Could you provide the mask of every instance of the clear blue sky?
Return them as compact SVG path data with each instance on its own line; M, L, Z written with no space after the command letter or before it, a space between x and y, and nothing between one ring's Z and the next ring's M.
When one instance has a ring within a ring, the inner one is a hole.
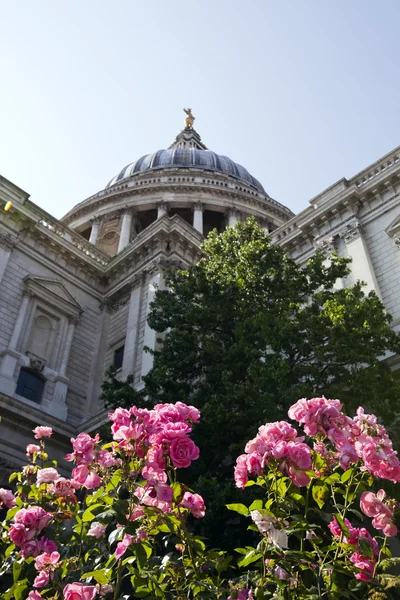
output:
M171 0L72 0L57 3L53 0L0 0L0 173L30 193L33 201L59 218L78 202L100 190L121 168L142 155L169 146L183 125L183 106L191 107L196 117L195 126L207 147L240 163L262 182L269 194L296 212L306 207L311 198L343 176L350 177L400 144L400 53L399 46L400 0L202 0L198 2Z

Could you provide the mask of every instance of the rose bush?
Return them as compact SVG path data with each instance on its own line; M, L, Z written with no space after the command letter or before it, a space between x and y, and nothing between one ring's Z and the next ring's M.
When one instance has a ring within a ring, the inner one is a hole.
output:
M400 481L400 462L385 429L360 408L353 419L343 414L340 401L317 398L300 400L289 409L289 417L300 425L302 432L285 421L263 424L237 460L234 476L238 488L254 486L260 493L250 506L235 503L227 507L245 517L256 544L237 549L237 561L219 549L207 550L204 541L190 534L189 517L202 518L207 510L202 496L178 482L178 469L187 468L200 452L190 437L193 425L200 420L199 410L182 403L156 405L153 410L119 408L110 414L112 442L101 445L100 436L83 433L72 439L72 452L64 458L73 464L71 478L61 476L58 465L46 454L45 440L53 435L49 427L38 426L33 430L39 445L29 444L26 451L30 463L10 477L16 491L0 489L0 504L7 513L2 526L0 554L0 593L3 600L86 600L144 598L182 599L187 598L218 598L222 600L277 599L395 598L396 578L383 573L393 562L387 538L397 534L396 515L399 505L375 484L380 480Z
M261 542L255 547L238 548L237 552L242 555L238 566L250 568L254 591L262 590L263 597L302 598L369 598L374 591L382 594L379 598L387 598L385 586L395 586L397 579L381 573L392 563L387 537L396 535L395 514L399 507L396 501L387 498L383 488L375 494L371 489L379 479L400 482L400 462L385 428L378 423L375 415L367 415L361 407L353 419L345 415L339 400L314 398L300 400L288 410L289 417L299 423L306 437L286 422L269 423L259 428L258 435L246 445L244 454L238 457L235 469L235 480L238 487L259 486L263 491L262 498L255 500L249 508L243 505L227 505L231 509L249 517L252 522L250 528L261 533ZM372 519L365 522L364 514Z
M0 589L4 600L55 598L62 600L86 600L128 597L134 592L135 597L154 597L171 598L218 587L213 582L214 574L218 581L224 558L224 552L215 551L205 556L203 541L192 536L185 525L189 517L202 518L206 510L203 498L177 481L177 468L187 468L199 455L199 450L190 438L193 424L198 422L200 415L197 409L179 402L173 405L157 405L153 410L139 409L118 409L109 415L113 441L102 446L98 433L93 437L84 432L72 439L72 452L65 457L73 466L71 478L61 476L56 463L48 459L44 441L52 435L51 427L37 426L33 432L40 445L29 444L26 453L31 462L10 478L17 491L0 489L0 504L9 510L2 525L1 548Z

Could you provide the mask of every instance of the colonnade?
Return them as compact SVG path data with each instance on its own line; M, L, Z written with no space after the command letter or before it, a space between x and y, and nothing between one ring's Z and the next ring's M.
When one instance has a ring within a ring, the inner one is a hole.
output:
M131 209L126 209L122 214L122 219L119 242L118 249L118 253L122 251L132 240L136 236L132 232L132 224L135 218L135 212ZM192 205L193 216L192 225L200 234L204 234L204 213L205 205L199 202ZM101 227L102 217L91 219L92 224L89 242L95 245L98 239ZM232 207L226 211L227 226L233 226L240 221L241 216L239 212ZM168 215L168 204L162 201L157 204L157 220ZM265 228L268 233L269 230L267 224Z

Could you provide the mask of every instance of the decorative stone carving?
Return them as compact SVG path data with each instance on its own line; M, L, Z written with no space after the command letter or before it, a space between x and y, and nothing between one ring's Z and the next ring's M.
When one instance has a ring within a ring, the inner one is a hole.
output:
M33 370L40 372L42 372L45 366L47 361L35 355L29 351L25 352L29 358L29 367Z
M342 230L338 234L344 241L347 244L353 240L354 239L362 235L363 233L363 229L360 224L357 222L348 225Z
M324 239L315 240L315 245L317 249L322 251L327 254L331 254L331 253L336 251L335 242L335 238L336 237L332 236Z
M1 247L8 251L11 251L15 245L15 241L13 237L8 233L1 230L0 231L0 247Z

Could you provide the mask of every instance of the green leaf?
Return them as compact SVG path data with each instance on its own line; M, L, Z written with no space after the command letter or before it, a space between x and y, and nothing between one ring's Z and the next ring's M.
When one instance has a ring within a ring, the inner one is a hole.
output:
M344 483L348 481L351 477L353 473L354 469L352 468L351 468L347 470L341 475L341 482Z
M249 512L253 511L254 510L262 510L263 506L263 501L260 499L255 499L249 507Z
M15 584L17 582L22 569L22 566L20 562L16 561L14 561L12 569L13 575L13 580Z
M245 555L243 559L238 560L238 565L239 567L243 567L247 566L252 563L257 561L258 560L262 557L262 554L254 549L253 549Z
M102 585L108 584L110 580L111 572L111 570L103 568L104 569L97 570L82 574L81 575L80 577L84 579L93 578L98 583Z
M338 513L334 515L343 534L348 538L350 537L350 533L347 527L344 522L342 516Z
M85 522L89 522L95 519L96 515L93 513L93 509L97 507L101 507L103 510L104 506L105 505L99 504L94 504L87 508L82 515L82 521Z
M328 487L324 484L315 484L312 488L312 494L313 498L321 510L324 505L329 495L329 491Z
M143 545L142 544L138 544L135 548L135 553L140 570L141 568L142 570L145 566L147 561L147 553Z
M243 504L239 503L236 503L232 504L227 504L226 507L229 510L236 512L242 515L249 515L249 509Z
M109 544L111 545L122 538L125 532L125 527L117 527L109 534L108 539Z

